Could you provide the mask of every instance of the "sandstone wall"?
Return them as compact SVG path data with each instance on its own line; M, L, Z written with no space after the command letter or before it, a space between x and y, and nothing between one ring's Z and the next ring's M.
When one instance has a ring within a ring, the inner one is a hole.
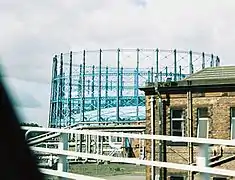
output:
M201 107L207 107L209 112L209 138L226 139L230 139L230 108L235 106L235 97L234 93L206 93L202 94L193 94L193 134L196 138L197 130L197 109ZM167 146L167 160L170 162L174 162L187 164L188 156L188 148L183 146L172 146ZM171 132L170 113L171 108L183 108L187 117L187 99L186 95L171 95L170 100L170 105L167 109L167 135L170 135ZM151 119L150 112L151 114L150 100L150 96L146 96L146 133L149 134L151 129L150 119ZM219 166L219 168L223 168L235 170L235 160L229 162ZM235 154L235 149L233 148L225 147L224 151L224 155L222 159L229 156ZM146 149L147 159L151 159L151 142L146 140ZM146 171L146 180L151 180L151 168L147 166ZM170 174L187 174L187 172L183 172L178 170L173 170L169 169L168 172ZM158 125L159 118L158 115L158 108L156 105L156 125ZM197 147L194 147L194 162L196 156L198 152ZM188 136L188 130L187 123L186 124L185 129L186 136ZM214 147L211 147L211 156L213 149L219 149L218 146ZM156 157L158 157L158 150L156 146ZM156 126L156 134L159 131L158 126ZM185 123L186 121L186 116L185 118ZM217 151L219 154L219 150Z

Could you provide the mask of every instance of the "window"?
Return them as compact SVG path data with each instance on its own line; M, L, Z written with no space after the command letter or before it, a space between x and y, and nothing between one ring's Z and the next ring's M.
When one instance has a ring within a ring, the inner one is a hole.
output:
M173 180L184 180L184 177L182 176L170 176L170 178L168 179Z
M171 110L171 135L174 136L184 136L184 125L183 110L175 109L176 110Z
M227 178L221 177L213 177L213 180L227 180Z
M235 139L235 107L234 107L230 109L231 117L230 124L231 122L230 128L231 126L231 139Z
M198 122L197 135L197 137L202 138L208 138L208 125L209 127L208 121L209 123L208 119L209 115L208 114L208 108L198 108L197 114L198 120L197 118Z

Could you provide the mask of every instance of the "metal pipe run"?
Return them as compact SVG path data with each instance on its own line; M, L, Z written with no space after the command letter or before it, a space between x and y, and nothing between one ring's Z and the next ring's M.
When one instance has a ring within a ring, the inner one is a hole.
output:
M152 95L150 100L151 104L151 134L154 135L155 135L155 97L153 96ZM155 161L155 139L152 139L151 142L151 160L154 161ZM155 166L152 166L151 169L151 180L155 180L156 178L156 170Z

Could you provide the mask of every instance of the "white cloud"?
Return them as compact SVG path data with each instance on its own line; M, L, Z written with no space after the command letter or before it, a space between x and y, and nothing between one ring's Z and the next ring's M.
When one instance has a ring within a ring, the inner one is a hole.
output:
M166 0L162 1L158 0L121 0L117 1L105 0L88 0L84 1L80 0L55 0L39 1L23 0L19 1L13 0L0 0L0 20L1 24L0 45L0 52L9 75L23 79L27 79L28 85L21 88L26 89L34 85L29 81L43 82L47 84L47 92L51 92L48 86L50 82L52 57L55 53L66 52L70 50L74 50L78 51L84 48L86 49L138 47L171 49L175 48L198 51L203 51L215 53L221 57L222 64L233 64L235 56L233 52L233 48L235 39L235 19L233 18L235 14L235 4L233 0L222 1L214 0L209 0L205 1L199 0L195 1L189 0ZM44 93L43 98L44 108L43 113L37 113L39 121L44 121L47 116L48 100L47 93ZM35 97L42 93L40 89L30 91Z

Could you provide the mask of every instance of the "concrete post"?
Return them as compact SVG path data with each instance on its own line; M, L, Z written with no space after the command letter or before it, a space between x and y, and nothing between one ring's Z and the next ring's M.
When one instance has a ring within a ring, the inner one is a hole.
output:
M78 152L78 134L75 134L75 152Z
M68 172L68 166L67 157L64 155L59 155L59 161L57 167L58 171L63 172ZM62 133L61 132L60 139L60 140L58 148L62 150L68 150L68 134ZM64 178L59 178L62 180L64 180Z
M99 143L100 137L101 136L97 135L96 140L96 154L99 154L99 150L100 152L99 147Z
M197 161L197 166L201 167L199 168L208 167L209 160L208 149L209 151L209 146L206 144L200 144L199 147L199 154L197 158L196 157ZM200 180L209 180L210 178L210 174L206 173L200 173Z
M100 154L103 155L103 142L104 138L105 137L101 136L100 141Z

